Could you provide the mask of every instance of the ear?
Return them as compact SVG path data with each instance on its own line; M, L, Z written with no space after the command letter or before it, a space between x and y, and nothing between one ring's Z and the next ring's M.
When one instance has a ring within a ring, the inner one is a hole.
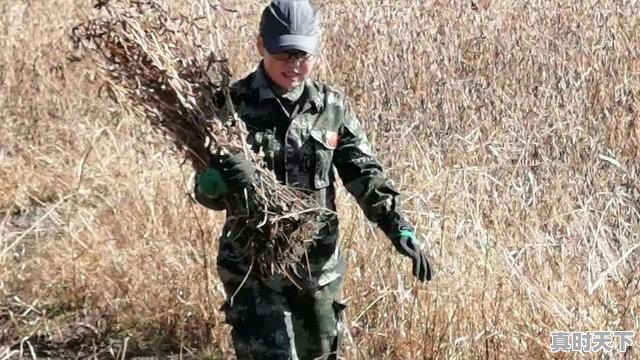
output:
M265 47L264 46L264 41L262 36L260 35L258 35L256 39L256 46L259 52L262 57L265 57L266 51Z

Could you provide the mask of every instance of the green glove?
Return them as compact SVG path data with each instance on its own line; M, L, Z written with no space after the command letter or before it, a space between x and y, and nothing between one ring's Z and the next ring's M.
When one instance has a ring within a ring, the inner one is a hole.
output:
M219 196L227 194L229 190L221 175L219 171L213 168L207 168L206 170L196 176L196 181L198 184L198 191L206 195L211 196Z

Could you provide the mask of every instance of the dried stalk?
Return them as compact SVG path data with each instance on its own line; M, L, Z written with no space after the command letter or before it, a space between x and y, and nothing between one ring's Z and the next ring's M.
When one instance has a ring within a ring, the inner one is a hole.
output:
M229 88L230 73L226 62L201 45L193 36L199 30L196 21L183 15L173 16L155 0L116 0L100 2L99 7L104 15L80 24L73 29L71 37L80 58L90 55L105 75L105 86L114 101L135 112L138 118L150 122L153 128L165 134L177 149L181 150L196 171L204 170L213 154L243 152L249 158L259 163L246 144L246 128L233 109ZM286 266L301 261L326 212L304 193L280 184L272 172L258 166L258 181L246 190L248 217L246 226L249 230L253 260L259 265L256 270L262 275L272 275L276 272L286 273ZM223 93L226 105L222 110L216 106L214 93Z

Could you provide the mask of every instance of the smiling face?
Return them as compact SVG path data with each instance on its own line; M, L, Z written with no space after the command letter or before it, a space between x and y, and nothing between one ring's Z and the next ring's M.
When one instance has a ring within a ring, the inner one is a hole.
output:
M295 88L304 82L311 74L315 64L315 57L301 52L297 52L293 54L284 53L280 54L269 54L264 45L262 37L258 35L257 42L257 47L264 60L264 67L267 74L274 83L285 90L290 90Z

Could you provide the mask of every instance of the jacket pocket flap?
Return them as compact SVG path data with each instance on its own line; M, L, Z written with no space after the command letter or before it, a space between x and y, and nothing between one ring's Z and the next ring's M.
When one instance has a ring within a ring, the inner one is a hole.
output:
M337 147L338 141L338 133L334 131L320 130L316 129L312 129L310 132L311 137L323 145L326 149L333 150Z

